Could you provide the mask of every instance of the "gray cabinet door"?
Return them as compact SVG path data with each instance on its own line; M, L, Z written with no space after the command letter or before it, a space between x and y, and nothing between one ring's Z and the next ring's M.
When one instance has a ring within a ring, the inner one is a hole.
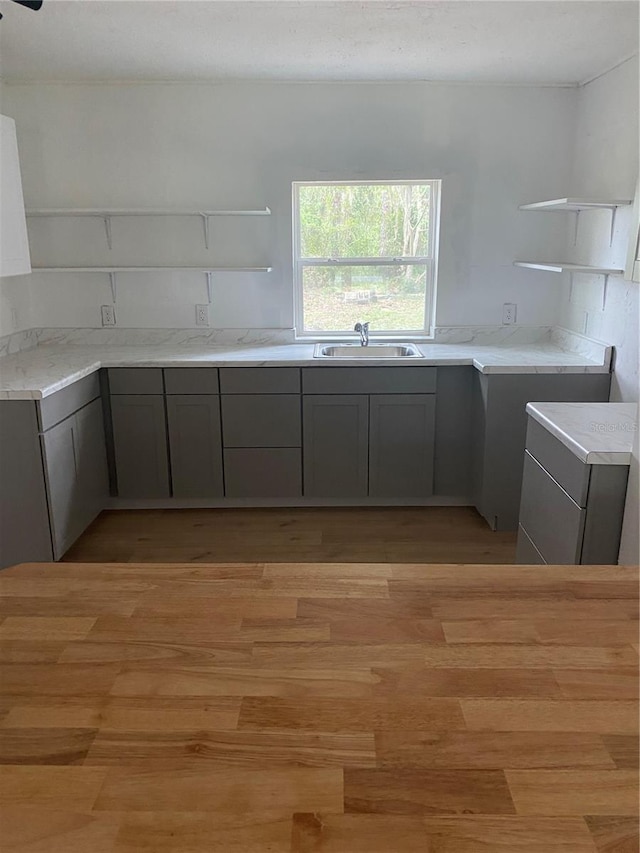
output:
M304 495L314 497L365 497L368 493L368 420L369 400L366 395L310 395L303 397L303 451Z
M43 434L41 438L45 472L54 555L55 560L60 558L71 543L83 530L78 511L80 501L78 493L76 445L76 425L75 416L71 416Z
M216 395L174 395L166 397L171 467L171 477L174 497L188 498L222 497L223 491L221 429L220 424L220 398Z
M170 496L169 474L164 399L162 395L123 395L111 396L111 407L118 496L122 498L161 498Z
M429 497L433 492L434 441L435 437L435 395L411 395L374 395L370 397L369 494L373 497Z
M109 495L109 483L103 414L101 400L98 399L76 413L74 435L76 459L77 494L81 504L78 513L84 530L104 508Z

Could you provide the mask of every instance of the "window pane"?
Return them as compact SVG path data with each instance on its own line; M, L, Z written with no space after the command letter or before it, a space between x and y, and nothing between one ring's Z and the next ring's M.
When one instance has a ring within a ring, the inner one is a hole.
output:
M425 324L425 298L427 274L427 268L424 264L406 266L352 265L346 266L304 266L303 271L303 323L305 332L324 332L351 331L356 322L370 321L372 333L387 331L423 331Z
M316 185L299 187L299 207L301 256L314 258L395 257L429 256L431 248L428 244L431 188L428 184L400 185L384 184L361 185Z

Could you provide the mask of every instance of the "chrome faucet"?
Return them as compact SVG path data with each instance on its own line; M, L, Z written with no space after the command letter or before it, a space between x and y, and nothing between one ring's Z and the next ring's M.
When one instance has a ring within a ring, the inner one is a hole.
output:
M357 322L354 327L354 331L358 332L360 335L361 346L368 346L369 342L369 322L361 323Z

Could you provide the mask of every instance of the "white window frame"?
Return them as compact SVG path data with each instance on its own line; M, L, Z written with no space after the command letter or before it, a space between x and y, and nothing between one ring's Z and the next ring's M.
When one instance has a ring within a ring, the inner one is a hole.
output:
M303 311L303 270L308 266L425 266L427 270L424 327L419 330L381 330L371 327L370 338L401 340L432 339L434 335L440 222L441 179L423 179L405 180L391 179L386 180L375 180L296 181L292 183L293 209L293 257L295 338L310 341L320 341L338 338L350 338L354 336L354 331L305 331ZM373 185L429 185L431 204L429 223L428 245L432 254L423 256L392 258L387 257L377 258L352 257L348 258L303 258L300 253L301 243L299 204L299 189L306 186L368 186ZM367 322L366 307L362 313L362 321Z

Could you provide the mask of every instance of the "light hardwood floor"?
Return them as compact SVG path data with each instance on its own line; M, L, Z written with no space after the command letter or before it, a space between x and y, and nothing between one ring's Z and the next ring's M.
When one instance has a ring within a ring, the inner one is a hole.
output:
M501 564L513 562L515 555L515 533L494 533L474 509L466 507L429 507L424 508L339 508L267 509L152 510L104 512L64 557L70 561L164 562L271 561L471 563Z
M18 566L0 574L0 757L0 850L35 853L503 853L631 853L638 850L637 570L614 567L331 564L134 564L61 563Z

